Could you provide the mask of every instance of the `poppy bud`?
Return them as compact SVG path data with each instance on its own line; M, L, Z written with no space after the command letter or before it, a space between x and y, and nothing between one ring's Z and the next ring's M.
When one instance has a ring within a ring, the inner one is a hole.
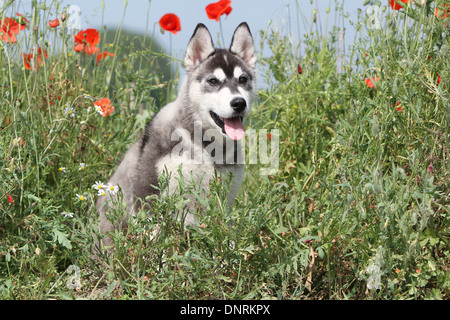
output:
M66 20L66 16L67 17L65 13L64 12L61 16L61 21L65 22L64 21Z

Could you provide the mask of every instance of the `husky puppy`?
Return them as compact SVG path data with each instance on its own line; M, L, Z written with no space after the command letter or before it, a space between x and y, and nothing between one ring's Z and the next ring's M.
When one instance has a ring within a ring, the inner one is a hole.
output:
M226 177L231 176L231 184L227 200L230 205L234 201L243 178L244 170L240 142L245 133L243 119L249 113L255 82L255 71L256 55L252 36L247 23L243 22L236 29L229 49L215 49L209 32L205 25L198 24L188 44L184 61L186 75L176 100L163 107L147 125L141 138L128 150L119 166L108 182L121 188L128 215L132 215L141 208L151 211L150 204L145 201L146 197L155 194L159 195L159 191L153 187L158 185L158 176L165 171L172 177L169 183L169 194L177 190L179 173L185 181L192 181L203 190L204 195L208 192L210 180L217 174ZM100 230L102 234L126 226L126 217L113 223L106 218L112 198L108 195L98 198L96 207L100 215ZM195 225L194 215L188 213L184 219L185 225ZM112 240L105 236L103 243L104 248L112 246Z

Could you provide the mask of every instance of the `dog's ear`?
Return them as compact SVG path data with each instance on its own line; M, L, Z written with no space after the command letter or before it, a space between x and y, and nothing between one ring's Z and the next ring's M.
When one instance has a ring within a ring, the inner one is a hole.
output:
M236 54L244 60L251 68L255 68L256 61L256 57L254 44L252 35L250 31L249 27L246 22L242 22L236 29L233 36L231 45L229 50L233 53Z
M200 63L206 59L209 55L215 51L215 50L211 36L206 26L200 23L197 26L190 40L187 48L184 62L186 70L191 70L195 68Z

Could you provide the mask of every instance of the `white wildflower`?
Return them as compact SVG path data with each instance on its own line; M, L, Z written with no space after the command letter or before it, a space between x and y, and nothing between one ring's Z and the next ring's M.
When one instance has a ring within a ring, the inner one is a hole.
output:
M96 190L100 190L105 188L105 185L100 181L96 181L94 185L92 187Z
M88 99L92 101L95 100L88 94L82 94L84 98Z
M94 105L94 109L101 115L103 116L104 113L102 107L97 105Z
M75 117L75 112L74 108L67 103L66 106L66 108L64 110L65 115L71 117Z
M118 191L119 189L117 185L115 185L109 184L108 186L108 190L110 194L115 195Z
M73 218L74 214L75 213L67 212L61 212L61 216L62 215L67 218Z

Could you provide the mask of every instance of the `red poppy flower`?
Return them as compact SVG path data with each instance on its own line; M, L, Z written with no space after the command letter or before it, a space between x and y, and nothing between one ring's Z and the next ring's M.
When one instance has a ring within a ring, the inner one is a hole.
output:
M224 13L228 16L231 12L232 11L232 7L230 6L232 1L228 0L221 0L217 2L207 5L205 9L207 14L208 18L217 21L219 21L220 15L221 17Z
M32 69L31 63L32 57L33 59L33 54L29 54L23 53L23 57L25 68L28 70Z
M448 18L450 15L450 3L443 3L440 7L436 8L435 15L437 17L443 19Z
M114 56L114 54L106 51L102 52L97 54L97 65L98 65L100 60L105 58L107 56Z
M80 52L84 50L88 55L94 54L98 52L99 50L100 49L95 46L99 43L100 39L99 33L96 29L88 28L88 29L80 31L77 35L74 35L75 40L75 44L74 49L76 52Z
M15 34L18 34L20 30L20 25L14 19L6 17L3 21L1 19L0 22L0 37L1 37L3 41L13 43L17 41Z
M169 13L162 16L159 21L160 26L163 30L171 32L174 34L178 34L176 33L181 30L181 25L180 20L178 16L172 13Z
M103 99L95 101L94 104L94 106L96 110L100 115L104 117L108 116L113 112L115 108L111 104L111 103L110 99L106 98L103 98Z
M29 70L33 69L32 64L33 66L33 55L32 53L30 54L23 53L23 57L25 68ZM41 47L38 50L38 56L36 62L35 68L34 69L36 70L41 66L43 65L42 56L42 52L44 55L45 56L43 57L48 58L48 54L46 50L43 50L43 53Z
M27 19L20 14L18 13L15 14L19 17L18 22L20 25L20 30L24 30L29 22Z
M11 205L13 202L13 201L12 197L8 194L7 195L8 201Z
M401 2L407 4L405 3L412 2L412 0L390 0L390 5L393 10L399 10L403 8L398 2Z
M51 28L55 28L59 26L60 24L59 20L57 17L56 19L48 22L50 27Z
M366 84L369 88L374 88L374 87L376 88L375 82L379 80L379 78L375 76L376 77L371 78L373 79L368 78L365 80Z
M298 74L302 74L302 68L298 63L297 68L297 70Z

